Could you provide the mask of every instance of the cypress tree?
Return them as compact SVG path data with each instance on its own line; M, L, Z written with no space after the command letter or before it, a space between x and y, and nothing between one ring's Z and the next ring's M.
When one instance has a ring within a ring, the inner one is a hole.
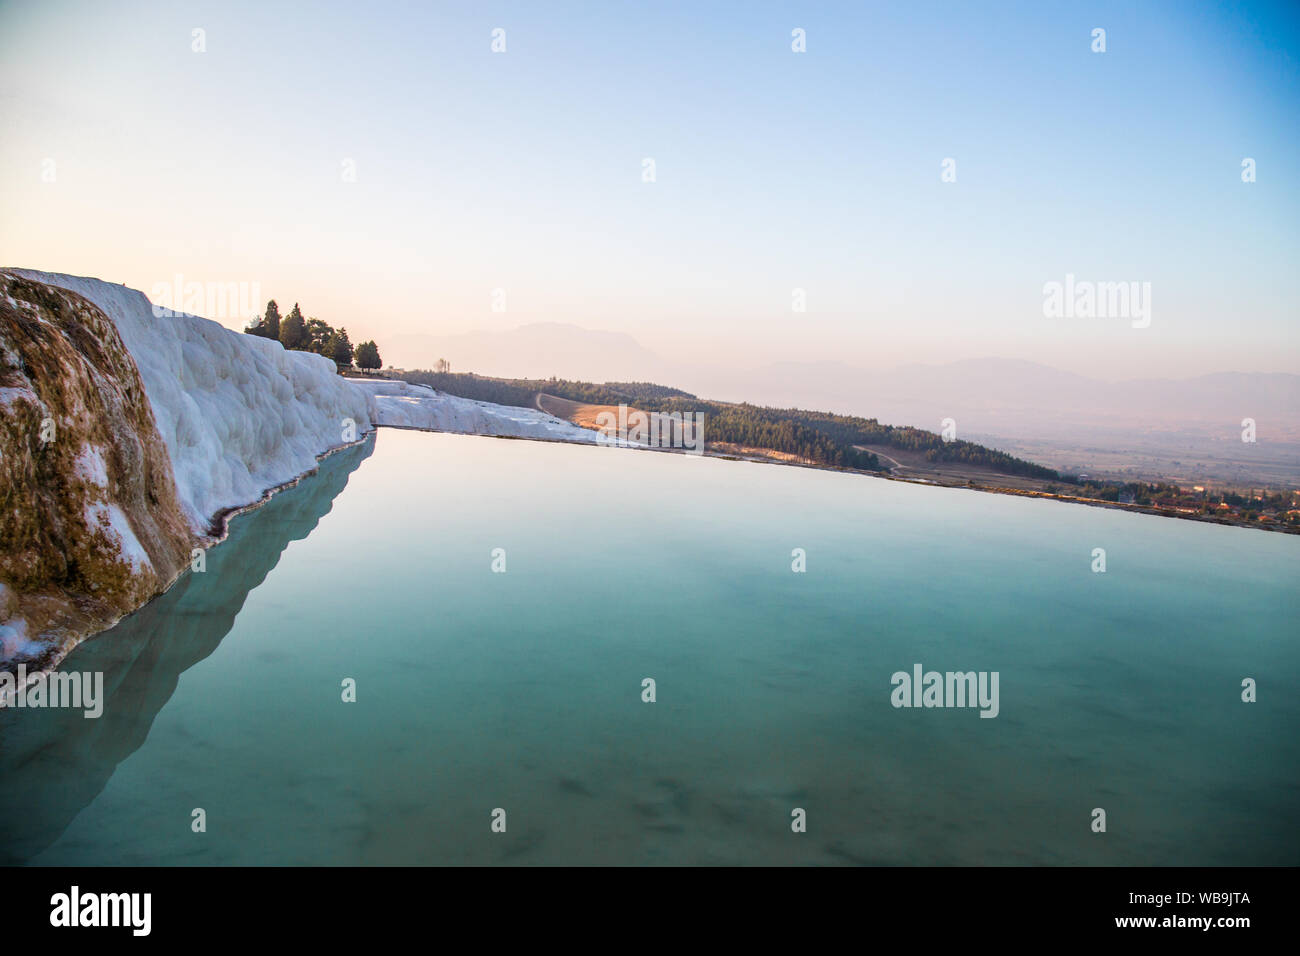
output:
M280 328L281 320L278 306L275 300L270 300L267 305L266 313L261 326L261 334L265 337L278 340L280 336Z

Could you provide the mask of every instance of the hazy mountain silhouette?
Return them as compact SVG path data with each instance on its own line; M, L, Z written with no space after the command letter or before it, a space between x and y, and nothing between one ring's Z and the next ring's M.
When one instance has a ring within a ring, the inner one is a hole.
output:
M833 410L865 414L896 424L911 424L937 430L940 419L951 416L971 431L1040 437L1060 437L1061 426L1132 430L1182 430L1205 434L1238 435L1242 418L1251 417L1274 438L1300 439L1300 375L1224 372L1184 379L1135 379L1110 383L1028 361L987 357L938 365L911 364L884 371L867 371L839 363L779 363L754 372L763 383L764 402L839 406Z
M1109 382L1025 360L990 357L935 364L914 363L882 370L861 368L842 361L780 362L749 368L681 361L648 349L629 334L588 329L565 323L538 323L498 332L394 338L388 350L394 360L409 368L430 366L440 357L451 361L453 370L500 376L538 378L557 377L590 381L655 381L713 399L838 412L939 431L944 418L953 418L959 436L986 443L1057 468L1145 478L1212 479L1237 483L1300 483L1300 374L1223 372L1181 379L1153 378ZM1242 421L1248 417L1256 422L1258 443L1241 442Z
M1154 378L1107 382L1026 360L989 357L938 364L908 364L885 370L864 369L841 361L781 362L751 369L680 361L652 351L625 333L594 330L567 323L535 323L504 331L445 336L413 335L393 338L388 351L406 368L429 367L439 358L449 359L454 370L509 377L547 378L552 376L598 382L640 380L676 386L705 397L782 406L798 406L873 417L892 424L910 424L938 431L942 418L954 417L960 430L1025 437L1059 437L1063 427L1129 431L1172 430L1230 437L1239 431L1242 418L1254 418L1261 433L1277 440L1300 440L1300 374L1223 372L1183 379Z

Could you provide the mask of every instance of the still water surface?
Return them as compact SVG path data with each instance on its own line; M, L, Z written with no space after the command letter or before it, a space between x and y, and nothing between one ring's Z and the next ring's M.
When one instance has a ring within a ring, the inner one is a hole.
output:
M69 656L63 669L104 671L108 700L98 721L59 711L0 711L0 856L38 864L620 864L695 863L900 864L1300 864L1300 653L1297 636L1300 537L793 468L612 449L385 430L370 443L329 458L318 473L241 518L199 573ZM894 709L890 676L919 662L929 671L998 671L1000 716L982 720L975 709ZM1241 703L1242 678L1257 679L1259 703ZM1107 573L1091 572L1093 548L1107 549ZM807 573L791 573L792 549L806 550ZM792 809L806 810L807 833L791 832ZM1090 830L1095 807L1107 811L1107 833ZM356 703L341 701L343 679L356 679ZM206 833L191 832L193 809L206 810ZM493 809L506 810L506 833L491 832ZM491 572L495 548L505 549L506 573ZM656 680L656 702L642 702L645 677Z

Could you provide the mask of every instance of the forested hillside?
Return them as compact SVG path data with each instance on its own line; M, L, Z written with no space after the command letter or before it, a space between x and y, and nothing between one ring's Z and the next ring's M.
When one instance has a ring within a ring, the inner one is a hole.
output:
M796 455L820 464L867 470L883 470L877 456L856 446L877 445L924 452L930 461L985 466L1005 474L1050 480L1071 481L1054 470L975 443L958 440L946 441L935 433L916 428L885 425L873 419L793 408L784 409L709 401L680 390L651 383L590 383L556 379L500 379L461 373L414 371L400 374L405 380L430 386L460 397L531 408L539 391L578 402L597 405L627 404L648 411L693 413L702 411L706 417L706 439Z

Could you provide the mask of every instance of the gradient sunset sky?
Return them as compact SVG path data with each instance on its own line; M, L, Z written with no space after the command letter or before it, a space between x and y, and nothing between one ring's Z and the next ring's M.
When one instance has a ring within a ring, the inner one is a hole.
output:
M262 295L350 329L354 341L420 332L440 335L550 320L630 333L657 353L716 363L835 359L869 367L992 356L1032 359L1101 378L1231 371L1300 371L1300 6L1292 3L455 3L47 2L0 2L0 264L95 276L147 291L172 280L257 283ZM1082 280L1151 282L1151 327L1136 330L1124 319L1045 319L1042 286L1070 273ZM791 312L792 289L806 289L807 312ZM791 52L793 29L806 30L807 53ZM941 182L941 162L956 159L957 182ZM1242 183L1242 159L1255 159L1257 182ZM493 289L506 289L506 313L491 312ZM505 29L506 53L492 53L492 29ZM1106 53L1091 51L1095 27L1106 29ZM655 160L656 182L642 182L643 158ZM205 52L193 51L195 28L204 30Z

